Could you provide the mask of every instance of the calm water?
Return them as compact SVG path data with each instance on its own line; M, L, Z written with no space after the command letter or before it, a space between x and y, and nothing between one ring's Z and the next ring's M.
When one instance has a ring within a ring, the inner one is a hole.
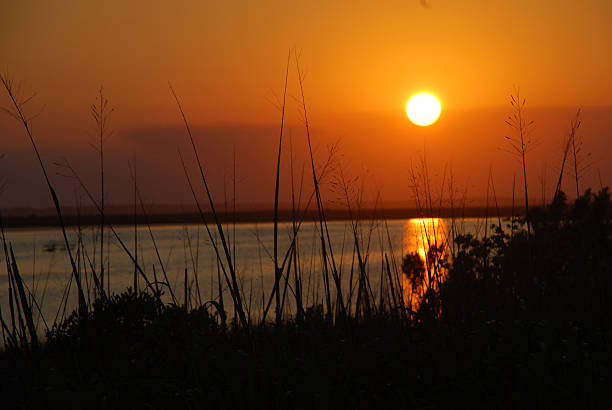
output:
M141 227L137 230L138 244L137 256L140 265L152 282L154 265L158 280L163 280L162 263L179 302L183 304L185 268L188 273L188 284L192 299L206 301L218 297L217 262L205 227L197 225L168 225L162 226ZM67 313L76 306L76 291L71 279L70 263L58 229L15 229L7 231L7 240L12 246L19 269L31 292L40 306L47 323L51 324L58 315L62 315L61 302L64 294L68 294ZM431 240L446 242L452 221L443 219L410 219L386 221L362 221L359 226L359 242L373 288L379 285L386 252L391 263L399 268L404 253L416 250L423 258ZM273 224L241 224L225 226L245 300L253 312L261 312L262 298L270 294L274 280L273 243ZM303 223L298 236L299 263L306 302L310 304L322 298L321 254L318 227L315 223ZM120 292L133 285L134 264L110 231L107 231L103 260L109 276L109 284L111 292ZM341 272L343 285L348 288L351 268L357 269L353 234L350 221L336 221L328 224L337 270ZM82 246L77 247L79 234L73 228L69 233L69 239L81 271L91 272L90 263L99 271L100 260L97 228L91 227L81 231ZM482 234L484 222L475 218L455 222L455 229L460 233ZM0 267L0 301L4 317L8 314L8 284L5 260ZM279 257L281 261L290 243L291 223L279 224ZM117 232L131 252L135 253L134 227L116 227ZM225 290L226 307L231 300L229 293ZM154 247L152 237L157 245L159 258ZM90 283L91 273L84 276ZM171 299L167 291L165 297Z

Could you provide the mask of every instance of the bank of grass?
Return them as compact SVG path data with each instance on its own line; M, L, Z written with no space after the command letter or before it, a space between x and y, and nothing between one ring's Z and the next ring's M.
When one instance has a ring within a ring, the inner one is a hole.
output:
M448 275L438 292L427 294L418 311L403 316L394 306L360 315L331 318L322 305L309 306L299 318L245 326L238 321L223 323L218 304L210 303L189 311L183 306L164 304L151 293L130 291L94 302L86 317L77 312L51 330L43 344L7 350L0 354L2 400L16 408L220 408L336 409L341 408L608 408L612 401L608 388L612 379L612 329L610 325L612 277L612 239L610 195L604 190L595 195L588 192L570 206L561 195L550 207L532 210L532 235L519 226L510 234L500 230L487 238L457 237L458 249L454 260L448 264Z
M84 346L72 327L51 337L34 358L5 352L1 357L3 376L3 402L14 408L157 408L214 408L225 409L248 408L330 408L588 408L603 408L611 402L606 389L610 380L610 329L588 329L577 323L554 324L545 320L523 320L453 323L438 321L408 327L388 316L333 324L313 312L302 323L288 322L280 326L222 329L203 309L188 313L176 307L159 311L151 299L124 293L91 314L100 346L93 351Z

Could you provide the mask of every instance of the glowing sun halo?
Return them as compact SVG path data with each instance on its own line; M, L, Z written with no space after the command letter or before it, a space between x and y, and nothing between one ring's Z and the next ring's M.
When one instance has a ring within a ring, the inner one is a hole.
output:
M437 98L428 93L420 93L413 96L406 105L406 112L409 119L415 124L419 126L427 126L432 124L439 118L441 111L441 105Z

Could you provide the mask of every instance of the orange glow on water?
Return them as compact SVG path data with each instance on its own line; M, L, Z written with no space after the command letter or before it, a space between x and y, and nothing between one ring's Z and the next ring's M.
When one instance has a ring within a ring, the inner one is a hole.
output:
M404 256L408 253L416 253L420 258L425 268L421 278L412 278L406 274L402 274L402 285L405 304L413 310L417 310L427 289L439 290L439 286L446 278L446 268L440 263L447 257L447 229L446 222L439 218L415 218L407 221L404 228L403 245Z

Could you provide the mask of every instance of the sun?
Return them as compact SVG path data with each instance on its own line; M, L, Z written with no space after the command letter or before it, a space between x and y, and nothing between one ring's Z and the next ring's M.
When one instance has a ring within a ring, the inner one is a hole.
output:
M440 115L441 111L441 105L437 98L431 94L427 93L420 93L413 96L406 105L406 112L408 117L415 125L422 126L428 126L436 122Z

